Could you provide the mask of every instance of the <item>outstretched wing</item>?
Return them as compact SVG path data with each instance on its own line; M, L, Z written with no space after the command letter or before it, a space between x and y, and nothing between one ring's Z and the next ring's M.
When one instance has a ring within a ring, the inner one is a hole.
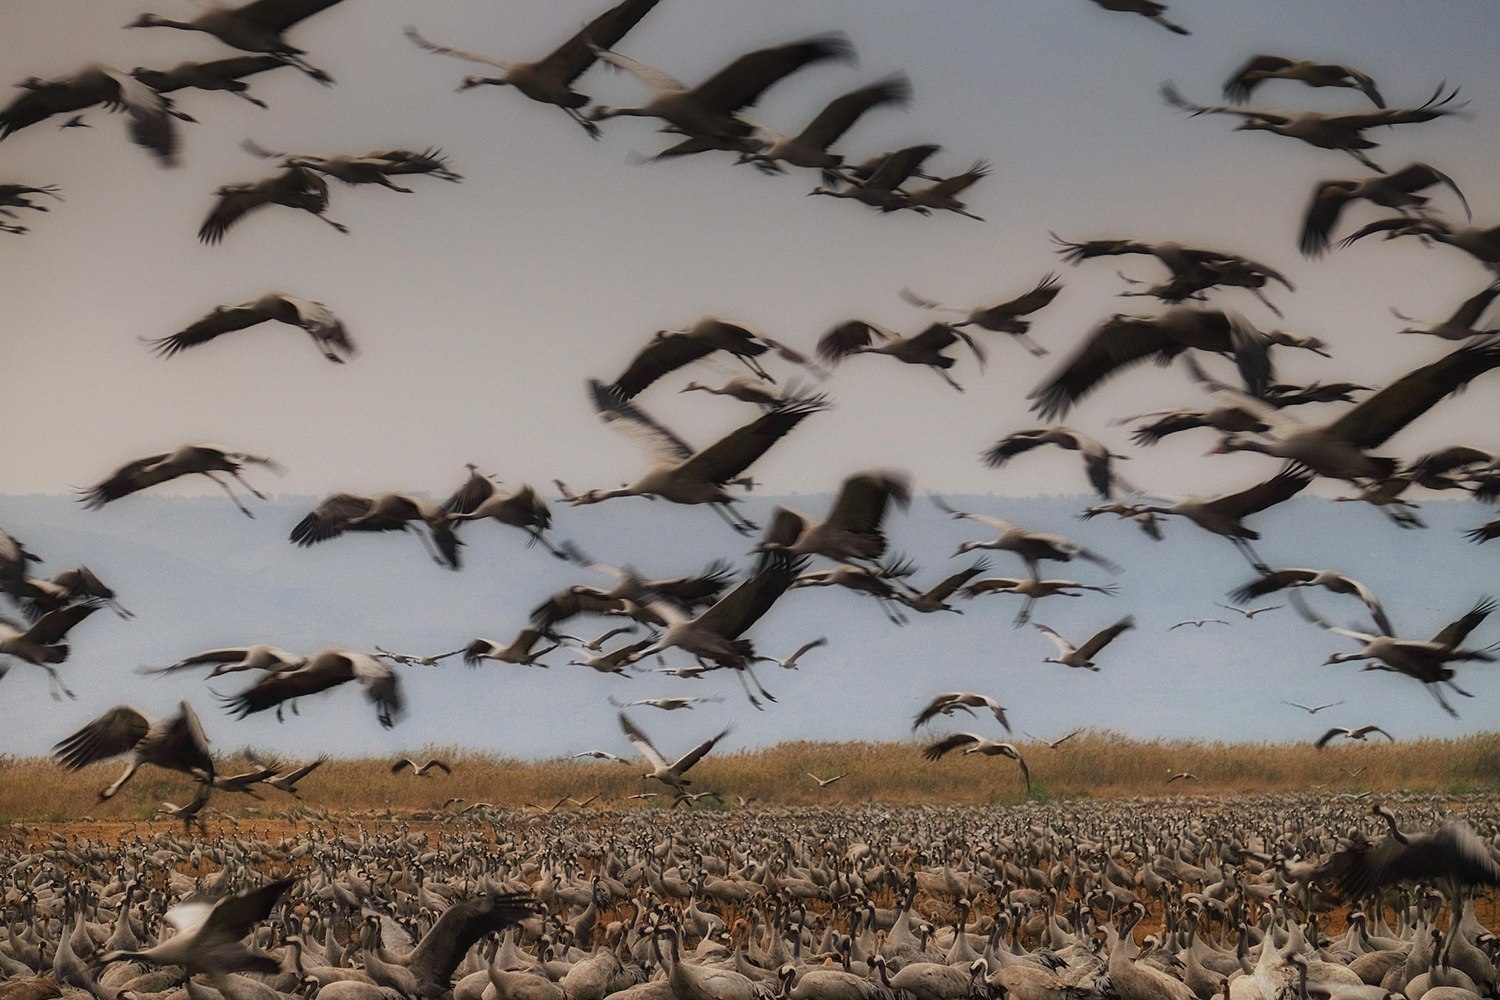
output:
M150 730L150 721L138 710L128 706L118 706L98 717L79 730L55 744L53 748L54 756L70 770L77 770L88 765L130 751Z

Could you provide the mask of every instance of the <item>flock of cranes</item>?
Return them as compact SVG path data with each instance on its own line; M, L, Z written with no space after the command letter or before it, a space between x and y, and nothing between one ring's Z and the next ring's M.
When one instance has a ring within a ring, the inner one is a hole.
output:
M1299 293L1283 270L1234 252L1170 240L1052 237L1061 263L1085 271L1099 258L1148 258L1167 275L1126 278L1121 295L1160 303L1150 316L1116 312L1105 302L1067 350L1033 332L1056 312L1067 283L1043 261L976 306L949 305L905 288L898 295L931 322L909 336L868 318L845 317L799 342L714 313L677 328L605 342L575 374L599 419L599 441L619 432L646 443L652 462L628 483L573 489L557 480L557 500L527 483L506 485L475 463L443 501L423 491L332 492L289 529L288 542L306 548L358 533L415 534L434 563L462 574L468 522L498 520L580 577L499 634L411 654L328 645L305 656L279 648L276 637L189 655L147 671L163 678L200 667L254 675L242 689L217 696L228 716L297 712L306 698L353 682L389 729L408 711L401 673L461 656L465 665L543 666L559 647L610 682L652 672L684 679L731 671L751 706L770 712L778 697L755 670L766 662L790 670L827 639L796 636L801 647L785 659L767 654L760 624L800 590L835 586L869 598L892 624L933 631L985 594L1022 596L1015 625L1031 623L1040 601L1066 595L1100 608L1126 568L1092 545L928 496L944 514L994 533L919 560L966 559L925 590L913 584L918 560L898 550L899 526L919 490L894 447L885 465L827 477L836 494L823 517L779 505L763 525L747 517L743 502L768 454L817 438L861 354L928 368L946 385L980 402L992 350L1007 351L1006 365L1036 364L1029 406L1039 425L1007 429L976 460L1012 478L1047 445L1077 454L1099 503L1080 516L1114 513L1160 540L1176 518L1229 541L1253 578L1230 595L1239 604L1280 592L1303 619L1362 645L1328 658L1415 679L1451 715L1462 663L1493 661L1490 647L1463 645L1495 608L1488 598L1428 641L1402 638L1373 590L1336 568L1278 568L1283 551L1247 522L1323 480L1355 488L1402 528L1417 527L1408 489L1455 490L1492 502L1500 492L1500 457L1478 442L1419 457L1371 453L1500 367L1500 335L1490 317L1500 262L1494 231L1451 222L1424 192L1450 192L1471 223L1470 203L1454 177L1422 160L1388 174L1368 156L1377 126L1422 126L1437 135L1476 114L1446 84L1404 111L1385 106L1396 86L1353 67L1260 53L1223 83L1225 106L1196 105L1166 82L1159 96L1181 112L1238 117L1240 130L1265 130L1349 155L1373 175L1321 182L1301 213L1301 237L1286 244L1311 261L1371 237L1411 237L1456 248L1454 267L1479 265L1489 284L1424 334L1454 342L1375 389L1350 382L1281 383L1289 357L1338 360L1327 338L1275 329ZM501 76L464 78L459 89L501 85L563 112L603 149L613 118L651 117L675 143L649 157L664 176L690 155L778 175L817 174L815 193L860 202L875 213L957 214L984 221L964 203L993 169L984 159L948 177L923 172L937 144L912 144L857 163L835 150L865 117L920 103L921 76L895 72L833 97L798 132L784 134L747 116L765 95L855 60L852 36L836 29L746 50L692 87L626 53L652 31L659 0L623 0L593 17L548 55L520 63L438 44L419 23L404 32L416 49L499 69ZM181 21L146 12L129 25L200 32L248 55L127 74L99 63L55 80L28 79L0 115L0 140L27 142L39 122L99 105L128 112L132 139L169 167L179 161L182 90L224 90L258 107L243 78L286 66L333 87L325 61L287 40L305 19L358 16L335 0L255 0ZM1230 491L1170 499L1120 470L1129 453L1059 419L1109 419L1091 397L1147 361L1181 370L1183 394L1205 396L1204 409L1163 411L1126 418L1142 451L1191 428L1217 431L1216 455L1256 451L1285 463ZM274 176L218 187L198 239L235 255L244 217L276 204L309 212L356 243L367 236L327 216L336 182L414 195L397 177L463 180L437 145L323 153L276 151L246 139L244 150L279 166ZM609 516L579 509L631 497L659 500L663 519L695 516L674 506L706 506L733 530L700 576L653 580L657 566L609 565L563 541L565 519ZM0 654L45 669L60 696L69 633L115 597L91 571L74 582L33 576L36 555L8 534L0 534L0 586L26 620L0 624ZM120 705L57 744L57 758L71 768L129 753L132 768L101 794L111 798L141 764L169 767L209 787L225 787L192 706L163 723ZM278 291L217 308L175 333L139 338L187 381L190 361L228 347L187 350L269 321L300 327L330 363L366 364L344 322L325 304ZM296 472L269 457L197 442L129 461L79 493L93 510L189 475L209 477L248 518L256 515L232 484L267 499L243 474L251 465L285 477ZM1087 628L1032 623L1057 649L1045 662L1096 673L1138 624L1130 609ZM1242 106L1273 93L1273 80L1359 92L1375 110L1304 112ZM658 781L683 796L687 770L729 733L728 728L671 762L622 710L619 725ZM728 431L694 428L695 448L655 414L690 390L714 396ZM1014 759L1028 788L1032 776L1016 745L967 731L929 740L923 753L934 761L953 751ZM958 711L987 712L1009 733L998 689L940 694L918 714L915 729ZM1303 598L1306 587L1359 598L1374 627L1337 627ZM649 88L639 104L606 103L573 88L588 73L603 86L611 66ZM61 197L52 183L0 185L0 213L49 208L33 196ZM558 629L583 614L633 620L587 640ZM1184 35L1155 3L1096 0L1105 10L1138 13ZM619 701L610 704L672 711L718 700L663 696ZM1354 201L1394 212L1338 238ZM1332 728L1317 743L1387 734L1370 725ZM1050 578L1046 567L1060 562L1112 580ZM894 399L909 373L891 363L884 375ZM961 384L952 371L972 356L978 370ZM1225 606L1251 619L1274 608ZM1298 406L1314 407L1323 420L1292 418ZM1231 308L1235 296L1273 322ZM1179 625L1228 624L1223 618L1190 618ZM714 367L736 376L710 382ZM1151 94L1142 103L1168 116Z

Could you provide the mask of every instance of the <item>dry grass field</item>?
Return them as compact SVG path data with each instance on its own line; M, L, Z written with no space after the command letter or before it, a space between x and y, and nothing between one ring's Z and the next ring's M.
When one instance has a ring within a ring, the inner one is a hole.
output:
M1139 741L1089 730L1053 749L1039 742L1016 742L1032 773L1031 801L1233 795L1322 790L1328 794L1389 793L1400 789L1455 794L1500 790L1500 733L1451 740L1335 745L1320 751L1307 744L1210 744L1165 740ZM649 808L670 805L669 797L630 799L633 794L665 790L641 779L642 765L588 760L517 761L468 750L428 747L411 752L414 759L437 755L453 764L453 773L414 779L409 771L393 776L386 759L332 760L301 782L301 801L264 787L260 802L245 795L216 794L210 807L239 818L277 815L299 805L341 813L381 810L408 813L438 809L450 798L511 808L548 808L567 795L582 800L598 793L595 808ZM763 750L709 755L692 772L693 790L721 792L726 807L744 800L765 804L1017 804L1028 798L1017 764L1007 759L954 754L933 763L921 758L921 743L827 743L795 742ZM96 794L120 772L116 761L70 773L48 758L0 758L0 821L140 820L152 818L162 801L184 803L193 796L186 777L147 767L112 802L98 803ZM226 774L250 767L240 755L230 754L221 767ZM806 772L843 779L821 789ZM1166 783L1167 775L1185 771L1198 777Z

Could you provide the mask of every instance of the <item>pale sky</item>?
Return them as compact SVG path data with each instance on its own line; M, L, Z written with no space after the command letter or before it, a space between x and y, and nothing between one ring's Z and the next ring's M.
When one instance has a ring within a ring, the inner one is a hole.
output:
M617 48L693 84L745 51L831 30L847 32L860 62L813 66L775 85L750 116L794 133L830 98L900 70L913 81L910 109L874 109L836 145L853 161L918 141L943 144L929 168L955 174L982 158L995 169L964 196L983 223L953 215L875 214L852 202L803 197L818 181L809 171L769 178L720 154L644 166L632 161L669 143L648 120L612 119L596 143L562 113L506 89L453 90L476 66L420 51L401 35L410 24L434 41L521 60L539 58L605 6L602 1L350 0L293 28L287 36L338 81L327 88L288 68L249 78L266 111L223 93L181 91L182 166L165 170L126 138L124 116L88 110L89 130L38 123L0 142L0 183L57 184L66 200L20 218L30 235L0 235L6 434L0 438L0 494L59 493L96 483L124 461L196 440L275 457L286 477L251 476L268 491L304 495L392 490L444 494L472 461L509 482L611 487L642 472L646 455L592 413L583 380L613 378L652 334L712 313L807 350L830 325L855 316L914 333L931 318L897 297L903 286L962 307L1004 301L1057 270L1064 291L1033 323L1045 359L984 330L988 370L961 351L955 393L930 372L875 356L850 358L823 387L836 404L778 444L752 471L768 494L832 491L845 473L874 465L910 470L918 491L1027 495L1082 492L1076 456L1035 453L993 472L976 455L1002 434L1036 424L1024 398L1105 315L1158 310L1149 299L1123 298L1116 271L1158 282L1164 269L1139 256L1064 265L1048 237L1171 240L1242 254L1285 272L1298 291L1270 290L1283 321L1242 290L1212 293L1263 329L1283 328L1328 341L1334 359L1280 351L1282 377L1386 383L1452 348L1433 339L1397 337L1390 307L1435 322L1488 282L1485 270L1457 249L1371 239L1313 262L1296 251L1301 215L1315 181L1365 176L1351 157L1262 132L1236 132L1232 116L1187 117L1158 96L1167 79L1198 103L1218 103L1221 82L1255 52L1345 62L1373 76L1391 107L1417 107L1445 80L1467 104L1464 116L1370 132L1374 160L1393 170L1422 159L1449 173L1466 193L1479 225L1499 222L1500 76L1493 67L1500 8L1495 2L1179 0L1169 13L1191 37L1079 0L663 0ZM122 29L143 10L189 18L187 0L0 0L0 61L11 81L66 76L97 60L125 70L236 54L203 33ZM328 217L350 226L344 236L303 213L273 206L244 217L217 247L195 240L215 189L275 172L239 148L244 138L292 153L356 153L394 147L441 147L464 183L409 177L412 194L333 183ZM233 334L165 360L139 342L177 332L217 305L246 301L274 288L325 303L343 318L362 351L345 367L324 363L300 331L273 325ZM1213 440L1193 433L1132 454L1131 480L1150 489L1208 496L1253 482L1276 464L1257 455L1203 457ZM1124 451L1130 437L1112 418L1202 399L1179 369L1133 368L1084 401L1066 421ZM704 364L649 389L639 402L694 444L706 444L754 416L741 405L675 389L737 370ZM1494 387L1476 383L1380 450L1404 458L1453 442L1494 449ZM1359 92L1268 81L1254 105L1335 111L1368 106ZM599 102L630 105L646 94L637 80L596 65L577 84ZM656 517L715 523L710 512L657 505ZM1347 211L1338 235L1382 216L1363 204ZM1450 193L1436 192L1434 206L1463 220ZM1371 511L1359 510L1375 532L1396 532ZM1328 420L1334 409L1309 407L1299 415Z

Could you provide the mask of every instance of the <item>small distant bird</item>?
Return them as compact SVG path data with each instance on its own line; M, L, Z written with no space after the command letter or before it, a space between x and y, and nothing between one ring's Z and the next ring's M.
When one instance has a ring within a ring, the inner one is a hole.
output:
M324 304L273 291L253 300L231 306L220 306L179 332L163 338L146 340L160 357L171 357L185 349L205 343L222 335L270 321L280 322L303 329L326 359L334 363L344 364L344 355L353 355L357 350L342 321Z
M1163 15L1168 8L1166 4L1150 0L1092 0L1099 6L1109 11L1135 13L1154 21L1171 32L1181 35L1191 34L1188 30L1177 24L1166 19Z
M757 662L773 662L784 669L798 669L801 657L812 649L827 645L828 641L826 637L819 637L802 645L789 656L783 659L778 659L765 656L757 656L753 659Z
M442 770L446 774L452 774L452 768L450 764L437 758L430 758L424 763L420 765L410 758L402 758L394 761L390 768L392 774L400 773L403 769L409 767L415 777L430 777L433 768Z
M1247 619L1252 619L1258 615L1271 611L1280 609L1286 606L1267 606L1251 609L1245 609L1215 602L1215 606L1230 610L1240 614Z
M378 656L399 664L408 665L434 666L442 660L465 651L462 648L435 655L421 655L394 653L377 645L374 647Z
M976 708L983 708L988 710L1008 733L1011 728L1006 717L1006 709L992 697L972 692L948 692L936 696L915 717L912 728L915 730L939 715L950 715L959 710L974 716Z
M1062 744L1075 737L1084 731L1081 729L1076 729L1053 741L1046 741L1028 732L1024 733L1028 737L1043 743L1050 749L1055 750Z
M1351 729L1344 727L1332 727L1316 741L1315 746L1320 750L1333 739L1341 735L1350 740L1364 741L1373 733L1378 733L1387 737L1389 741L1394 742L1394 738L1387 732L1377 725L1366 725L1355 729Z
M1201 780L1197 775L1190 772L1173 772L1169 771L1165 782L1169 784L1177 780Z
M922 753L925 759L935 761L951 751L962 748L963 755L976 754L987 756L1003 756L1015 760L1018 764L1029 792L1031 788L1029 770L1022 756L1012 743L995 741L970 732L959 732L946 737L927 746Z
M1385 634L1393 634L1394 630L1380 602L1369 588L1359 581L1328 569L1302 568L1286 568L1272 571L1230 593L1231 600L1243 602L1280 590L1304 587L1320 587L1337 594L1358 596L1370 612L1378 629Z
M843 358L856 354L873 354L890 356L901 362L929 367L955 390L962 392L963 388L946 372L957 363L954 358L942 352L960 340L970 348L982 368L986 360L985 350L968 334L947 323L933 323L917 334L902 337L862 320L851 320L836 325L818 339L817 350L818 356L831 365L837 365ZM876 339L882 343L874 347Z
M1081 646L1076 648L1052 628L1040 623L1034 623L1034 627L1048 636L1058 650L1058 656L1045 658L1043 662L1056 663L1070 667L1088 669L1097 672L1100 668L1093 662L1093 658L1122 632L1134 627L1134 616L1128 616L1095 634Z
M308 763L266 779L264 784L300 798L300 794L297 789L297 783L330 759L327 755L322 755ZM278 771L283 765L268 761L262 761L251 753L250 758L252 763L265 766L274 766Z
M463 543L456 536L451 523L436 504L408 494L386 492L370 497L338 492L325 498L295 525L289 535L289 540L300 547L306 547L338 537L347 532L409 531L412 522L421 522L429 533L416 532L417 537L433 561L455 570L460 568L459 548Z
M809 771L805 771L804 773L818 783L820 788L825 788L837 782L843 778L846 774L840 774L827 778L822 778Z
M571 755L574 759L584 757L605 760L627 765L631 762L624 758L606 751L598 750L589 750Z
M1221 624L1228 625L1228 622L1220 619L1193 619L1179 622L1169 627L1168 631L1187 626L1191 626L1196 628L1200 628L1207 624Z
M722 697L717 696L707 697L667 697L640 699L622 703L610 696L607 700L613 706L622 708L640 706L654 707L668 711L683 709L691 709L696 705L706 703L718 703L723 701Z
M1283 700L1283 704L1302 709L1312 716L1319 712L1328 708L1343 704L1344 700L1342 699L1333 703L1329 703L1312 706L1292 702Z

